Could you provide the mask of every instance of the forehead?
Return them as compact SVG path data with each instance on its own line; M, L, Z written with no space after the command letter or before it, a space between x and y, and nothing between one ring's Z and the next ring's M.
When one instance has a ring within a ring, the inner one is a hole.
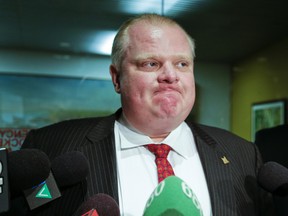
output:
M135 23L131 26L130 27L128 31L128 36L133 39L133 38L141 40L143 38L152 38L150 39L156 38L160 38L164 36L163 34L168 33L173 33L165 36L172 36L174 35L178 37L185 37L186 39L186 35L184 31L177 25L172 23L156 22L154 23L143 20Z
M128 34L129 42L128 49L130 52L134 51L150 53L156 53L160 54L161 52L164 54L172 53L179 54L187 54L192 55L190 47L186 33L178 26L174 24L168 24L164 23L158 24L159 23L154 24L141 21L136 23L129 28Z

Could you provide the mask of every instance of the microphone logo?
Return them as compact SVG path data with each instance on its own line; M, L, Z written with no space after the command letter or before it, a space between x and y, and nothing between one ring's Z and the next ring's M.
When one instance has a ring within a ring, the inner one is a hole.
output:
M199 201L194 193L190 187L181 179L175 176L169 176L159 183L150 196L146 204L144 211L144 216L151 216L160 215L164 216L173 215L186 215L203 216L203 212Z
M38 193L37 193L35 197L38 198L46 198L51 199L52 197L48 187L46 183L45 183Z
M197 209L201 210L201 207L199 202L196 196L193 192L191 188L183 181L182 181L181 185L183 193L190 199L191 199L194 204L195 205Z
M30 189L28 189L24 191L25 197L31 210L32 210L49 202L61 196L61 194L53 175L51 171L48 177L44 182L37 186Z
M149 198L149 199L146 204L146 207L144 208L148 208L151 204L155 197L158 197L162 192L165 186L165 181L161 181L155 189Z
M99 216L96 210L94 209L90 210L90 211L83 214L80 216Z

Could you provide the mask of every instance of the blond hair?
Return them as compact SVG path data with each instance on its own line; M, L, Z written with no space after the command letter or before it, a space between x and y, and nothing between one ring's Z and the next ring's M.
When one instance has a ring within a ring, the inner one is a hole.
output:
M171 19L167 17L156 14L142 14L142 15L134 17L134 18L128 20L121 25L114 39L112 50L111 59L112 57L112 63L117 69L121 69L121 64L123 60L124 54L129 42L129 38L128 31L131 26L138 22L143 21L153 25L173 25L178 27L183 30L184 34L185 33L191 49L192 56L194 59L195 55L195 46L194 41L188 34L178 23Z

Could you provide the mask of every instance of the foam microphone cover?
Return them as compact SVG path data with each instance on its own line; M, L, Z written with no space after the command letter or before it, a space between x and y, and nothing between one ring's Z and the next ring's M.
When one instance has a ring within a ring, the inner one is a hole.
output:
M144 216L187 216L202 216L203 214L200 204L196 196L193 192L184 181L179 178L175 176L169 176L160 183L159 184L152 193L147 202L144 211Z
M42 151L38 149L20 149L22 150L13 151L8 154L8 163L9 181L11 190L18 192L32 187L41 183L49 176L51 165L50 161L47 155Z
M72 151L59 156L53 159L51 163L51 169L53 173L55 179L59 187L64 187L73 185L85 179L88 174L89 170L89 167L87 159L84 155L84 154L78 151Z
M287 195L288 193L288 169L280 164L276 162L271 161L266 163L260 168L258 175L258 183L266 190L276 195L283 196Z
M87 199L87 201L82 204L79 208L74 215L75 216L80 216L94 209L96 210L99 216L120 216L120 212L119 207L116 201L110 196L106 194L100 193L99 193Z

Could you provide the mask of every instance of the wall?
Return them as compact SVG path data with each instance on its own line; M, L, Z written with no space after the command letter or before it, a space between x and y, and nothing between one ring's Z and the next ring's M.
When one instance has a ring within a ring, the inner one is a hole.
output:
M231 88L230 79L230 69L229 65L212 63L197 63L196 61L195 68L196 90L196 102L194 108L197 113L196 118L197 121L203 124L214 126L230 130L230 92Z
M64 77L66 76L71 77L101 79L110 79L109 70L110 60L111 59L105 56L85 55L75 55L56 53L27 51L11 50L0 49L0 73L8 73L27 74L38 75L59 76Z
M232 106L231 111L232 118L231 119L231 131L246 139L251 140L251 106L253 103L279 99L288 98L288 39L286 39L261 51L247 59L237 64L233 67L232 80L232 95L231 102Z
M110 80L109 70L110 58L106 56L70 55L55 53L9 50L0 50L0 74L21 74L44 75L66 77L80 77L101 80ZM227 65L210 63L196 62L195 65L195 76L197 84L197 97L194 112L195 119L200 123L219 127L230 130L230 69Z

